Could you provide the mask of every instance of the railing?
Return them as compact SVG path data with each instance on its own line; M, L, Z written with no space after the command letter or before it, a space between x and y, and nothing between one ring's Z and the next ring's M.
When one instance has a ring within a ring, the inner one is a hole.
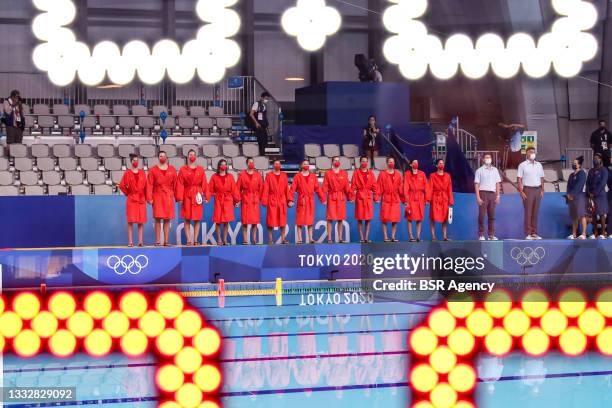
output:
M590 148L565 148L565 168L571 168L573 162L577 157L583 156L584 160L583 165L584 168L590 168L593 161L593 150Z
M397 158L401 159L403 165L401 166L402 170L407 170L410 166L410 162L409 160L404 154L391 140L391 131L387 130L384 130L386 131L382 132L383 138L387 143Z

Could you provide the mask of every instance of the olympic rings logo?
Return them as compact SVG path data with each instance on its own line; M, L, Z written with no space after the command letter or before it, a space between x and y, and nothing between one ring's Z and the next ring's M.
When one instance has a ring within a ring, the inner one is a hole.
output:
M123 275L129 272L131 275L135 275L139 274L142 270L148 266L149 260L147 256L143 255L139 255L134 258L133 256L129 255L125 255L121 257L113 255L108 257L106 262L107 266L111 269L118 275Z
M536 265L541 262L544 258L546 254L545 249L542 247L531 248L531 247L522 248L514 247L510 252L511 258L516 261L518 265L523 266L529 265L532 266Z

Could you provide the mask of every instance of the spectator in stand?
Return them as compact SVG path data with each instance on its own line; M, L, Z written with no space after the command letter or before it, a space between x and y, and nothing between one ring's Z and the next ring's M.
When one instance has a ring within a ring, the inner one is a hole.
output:
M317 177L314 173L310 172L310 164L307 159L302 161L301 166L301 171L294 176L289 194L290 198L290 205L293 205L294 198L296 193L298 194L298 199L296 207L296 226L298 227L296 241L297 244L302 244L302 228L306 226L307 232L307 242L314 243L313 230L315 211L315 194L319 197L320 203L326 204L325 198Z
M201 222L203 215L203 206L206 201L207 187L207 183L205 171L204 167L196 165L197 155L194 149L188 151L188 165L182 166L179 171L176 186L176 199L181 205L181 216L184 220L184 229L187 245L199 245L198 239L199 235ZM191 235L191 225L193 222L193 235Z
M404 200L404 196L402 180L402 174L395 169L395 159L389 156L386 160L388 168L380 173L378 179L378 190L381 198L380 217L382 224L384 242L398 242L396 236L397 226L401 219L401 204ZM387 223L391 223L391 236L389 239Z
M605 190L608 180L608 169L603 166L603 156L599 153L595 153L593 161L594 167L589 170L586 183L586 189L587 195L593 209L592 217L593 233L588 239L607 239L606 228L606 216L608 212L608 204L607 195ZM599 222L601 229L599 229L598 224Z
M593 150L594 154L599 153L603 160L603 166L607 168L610 166L610 144L612 144L612 135L606 127L606 123L604 120L600 120L598 129L592 132L590 139L590 145Z
M537 233L540 202L544 195L544 172L542 164L536 161L536 153L534 147L529 147L526 152L526 160L519 165L518 170L518 189L524 204L524 226L527 240L538 240L542 239Z
M586 216L586 196L584 192L587 176L582 167L584 158L581 156L574 160L572 167L574 171L569 177L567 188L567 199L572 225L572 234L566 238L572 240L577 239L586 240L587 223ZM579 223L582 227L582 234L578 237L578 229Z
M476 198L479 209L478 225L479 227L479 240L485 241L485 228L484 224L485 216L488 216L488 240L497 241L498 239L495 235L495 227L494 223L496 206L500 203L501 179L498 169L492 165L492 158L491 154L484 154L484 164L475 172L475 188Z
M218 162L217 171L210 179L208 191L208 199L214 197L213 221L215 225L218 246L228 245L227 239L229 223L235 219L234 208L240 206L240 198L233 175L227 173L228 168L227 161L223 159Z
M377 127L376 122L376 117L372 114L368 119L368 124L363 130L363 139L362 144L364 155L369 158L372 167L374 167L374 158L378 156L378 154L380 147L381 130Z
M504 162L503 164L505 168L513 168L519 165L522 159L521 150L521 138L522 134L525 130L525 126L521 124L515 123L508 124L502 123L498 123L498 126L503 129L500 138L504 146Z
M373 170L369 169L368 157L364 156L360 158L360 168L354 171L351 184L355 200L355 212L354 217L357 222L361 243L370 243L369 236L370 228L370 224L373 217L373 201L379 202L377 183L376 177ZM365 234L363 226L365 222Z
M175 191L177 175L176 169L167 163L167 153L161 150L158 154L159 164L149 169L147 180L147 200L153 207L154 224L156 239L155 246L161 246L161 231L163 228L164 246L170 246L169 241L169 237L171 220L175 218Z
M137 224L138 244L139 248L143 246L143 226L146 222L147 215L146 202L147 178L145 171L139 168L139 163L138 156L134 154L129 155L131 164L131 168L125 171L120 183L119 188L127 198L126 203L126 210L128 237L128 246L133 248L133 224Z
M21 144L23 139L23 134L25 127L25 119L19 90L13 90L8 98L4 101L3 108L3 113L5 117L5 121L7 134L6 141L7 145L14 144Z
M289 190L288 177L286 173L281 170L281 163L278 159L273 162L273 170L266 175L262 200L262 204L266 209L266 224L268 231L268 240L269 244L273 244L273 229L277 227L281 229L281 244L290 244L286 239L287 231L287 215L288 207L293 205L293 198L291 198Z
M260 95L260 99L253 104L249 115L253 125L254 125L259 149L259 156L265 156L265 152L268 142L268 133L269 123L267 115L267 105L271 96L268 92L264 92Z
M405 207L405 216L407 220L409 237L410 242L421 242L421 237L422 223L424 216L427 188L428 184L427 177L424 172L419 170L419 161L414 159L410 163L410 169L405 172L404 177L404 194L406 206ZM416 222L416 241L414 237L412 222Z
M427 200L430 204L430 229L432 241L436 241L435 224L440 222L442 226L443 241L448 241L447 230L449 219L449 215L454 202L451 179L450 174L444 171L445 165L444 160L440 159L436 161L436 172L432 173L429 178L427 193Z
M241 220L243 232L243 245L258 244L257 233L257 227L260 222L260 212L261 198L263 194L264 186L264 182L261 173L255 169L254 158L246 158L247 169L239 174L237 185L238 192L241 200ZM251 226L251 230L252 240L248 237L248 226Z
M607 194L608 202L608 208L607 223L608 223L607 227L607 231L611 231L609 233L608 239L612 239L612 171L608 170L608 177L607 184L608 190Z
M332 169L325 172L323 184L323 193L327 199L327 210L326 214L327 224L327 243L333 243L333 236L332 223L336 220L337 237L338 241L342 243L349 242L343 238L343 223L346 219L346 202L354 200L350 185L347 172L340 168L341 163L339 157L333 157L332 162Z

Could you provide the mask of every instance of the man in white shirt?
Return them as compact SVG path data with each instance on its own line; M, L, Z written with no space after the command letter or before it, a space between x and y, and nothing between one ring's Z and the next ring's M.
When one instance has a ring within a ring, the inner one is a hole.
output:
M526 160L519 165L518 170L518 189L524 204L524 225L527 240L537 240L542 239L537 233L539 206L544 194L544 171L541 163L536 161L536 153L534 147L529 147L526 153Z
M498 169L492 165L492 158L491 154L485 154L484 159L484 164L475 172L475 190L477 202L479 209L478 225L479 227L479 240L485 241L485 228L484 224L485 216L488 216L488 239L494 241L498 240L494 232L494 225L496 205L500 203L501 178Z
M260 99L253 104L249 115L251 122L256 134L259 147L259 156L265 156L265 152L268 142L268 130L269 124L267 114L267 104L271 96L268 92L264 92L260 95Z

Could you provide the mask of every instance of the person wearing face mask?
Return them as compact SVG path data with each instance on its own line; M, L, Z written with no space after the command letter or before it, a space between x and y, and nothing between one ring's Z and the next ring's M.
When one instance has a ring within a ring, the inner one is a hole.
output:
M410 242L415 242L413 231L413 222L416 222L416 242L420 242L421 238L422 222L424 218L427 188L428 183L427 178L424 172L419 170L419 162L413 159L410 163L410 168L405 172L404 179L404 187L403 185L406 206L405 207L405 214L408 224L408 232Z
M500 203L501 177L497 168L492 165L492 158L491 154L485 154L484 159L484 164L475 172L475 191L477 203L479 210L478 224L479 232L479 240L485 241L485 227L484 223L486 215L488 218L488 240L497 241L498 239L495 235L495 227L494 223L496 206Z
M598 152L601 156L603 161L603 166L606 167L610 166L610 144L612 144L612 135L606 127L606 123L604 120L600 120L598 129L592 132L590 139L590 145L593 150L594 154Z
M376 122L376 117L372 114L368 119L368 125L363 128L363 139L362 144L364 155L368 157L373 165L374 158L378 156L378 152L380 149L381 130L377 127Z
M427 193L427 200L430 204L430 229L432 240L436 242L435 223L442 223L443 240L448 242L447 229L449 213L449 208L453 206L454 202L451 179L450 174L444 171L445 165L444 160L440 159L436 163L436 172L432 173L429 178Z
M222 159L217 163L217 171L211 178L208 190L208 199L214 197L213 221L215 225L217 240L217 245L228 245L227 239L229 223L235 220L234 211L234 207L238 207L240 202L240 196L233 176L227 173L228 168L227 161Z
M163 228L164 246L170 246L169 241L169 236L171 224L171 220L175 217L175 206L174 206L177 175L176 169L167 163L167 155L164 151L160 151L158 155L159 164L149 169L147 180L147 200L153 207L154 224L156 239L156 246L161 246L161 234Z
M315 194L317 194L321 203L325 204L325 196L319 184L317 176L310 172L310 165L308 160L303 160L301 164L301 171L294 176L289 194L291 203L297 192L298 198L296 209L296 217L297 235L296 244L302 244L302 228L306 227L308 235L307 236L308 242L314 242L313 234L313 230L315 210Z
M386 160L388 168L380 173L378 179L378 189L381 199L380 217L382 224L384 242L399 242L396 238L397 225L401 220L401 204L404 198L402 179L401 173L395 169L395 159L389 156ZM387 228L387 223L391 223L391 238L389 238Z
M605 191L608 179L608 172L607 168L603 166L603 156L599 153L595 153L593 161L594 167L589 170L586 183L586 190L587 196L592 204L593 210L593 233L588 239L607 239L606 228L606 218L608 211L608 204L607 195ZM601 230L598 227L598 216Z
M281 243L286 244L290 243L286 240L287 228L287 212L288 206L293 206L293 200L290 194L287 174L281 170L281 164L280 160L275 160L273 164L273 170L266 175L262 199L262 204L266 209L266 224L268 231L268 242L273 245L273 228L280 228L281 232Z
M19 90L13 90L8 98L4 101L3 108L3 114L5 115L7 136L6 137L6 141L7 145L14 144L21 144L23 139L23 134L25 127L25 121L21 98Z
M571 240L578 239L586 239L587 224L586 215L586 196L584 192L587 177L585 172L582 168L583 161L583 157L581 156L574 160L572 167L574 171L569 177L567 187L567 195L566 197L569 209L570 217L572 221L572 234L566 238ZM582 234L578 237L578 227L580 223L582 227Z
M147 177L143 169L139 169L139 163L138 156L134 154L129 155L131 168L125 171L119 184L119 188L127 198L126 203L127 230L128 234L128 246L133 248L133 224L137 224L138 244L139 248L143 246L143 226L146 222L147 217L146 200Z
M176 199L181 205L180 215L184 220L184 229L187 245L199 245L198 239L200 230L200 226L203 215L203 205L206 201L207 182L204 167L196 165L197 156L194 149L188 151L188 164L182 167L179 171L176 186ZM193 222L193 237L191 234L191 226Z
M333 236L332 223L336 220L337 236L338 241L344 243L349 242L343 238L343 221L346 220L346 201L352 201L353 194L350 185L347 172L340 168L341 162L338 156L332 158L332 169L325 172L323 184L323 193L327 198L327 210L326 214L327 224L327 243L333 243Z
M527 240L538 240L542 239L537 233L540 202L544 195L544 172L542 164L536 161L536 153L534 147L529 147L526 152L526 160L519 165L517 179L519 192L523 201L524 209L524 226Z
M271 97L271 96L268 92L264 92L260 95L260 99L254 103L249 114L249 116L253 126L254 126L259 148L259 156L265 156L265 152L268 142L268 132L269 122L267 116L267 105Z
M241 202L241 219L244 245L254 244L258 244L257 233L257 226L260 222L260 212L261 198L263 193L264 185L263 179L260 172L255 169L254 158L246 158L247 170L241 172L238 178L237 187ZM251 226L252 242L248 237L248 226Z
M364 156L360 158L360 168L354 171L351 182L351 187L355 201L355 210L354 217L357 222L358 230L360 238L360 243L370 243L369 236L370 228L370 224L373 217L373 201L379 202L378 190L378 186L374 172L369 167L369 162L368 157Z

